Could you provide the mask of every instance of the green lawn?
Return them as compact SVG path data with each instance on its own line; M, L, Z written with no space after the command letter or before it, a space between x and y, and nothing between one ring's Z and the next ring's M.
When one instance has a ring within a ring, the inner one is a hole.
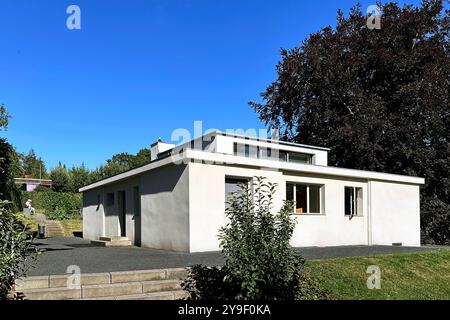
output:
M386 255L379 255L368 257L360 257L320 260L311 260L307 262L308 271L315 277L324 289L328 291L332 299L422 299L450 299L450 250L444 249L438 251L422 253L413 253ZM370 265L378 265L381 271L381 289L368 290L367 285L367 280L370 275L365 272Z

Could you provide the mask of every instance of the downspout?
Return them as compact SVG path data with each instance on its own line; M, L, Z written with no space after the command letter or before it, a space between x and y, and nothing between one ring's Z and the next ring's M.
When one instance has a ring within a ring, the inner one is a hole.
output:
M369 179L368 184L368 201L367 228L367 233L368 245L371 246L372 244L372 198L371 186L371 182Z
M106 212L105 197L105 189L106 188L102 187L101 192L102 198L101 196L102 214L102 228L101 232L102 236L106 236L105 229Z

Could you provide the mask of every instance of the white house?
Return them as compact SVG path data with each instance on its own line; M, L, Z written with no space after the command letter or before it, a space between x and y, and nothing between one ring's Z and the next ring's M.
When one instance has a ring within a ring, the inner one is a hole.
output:
M420 246L420 215L419 188L424 182L424 178L331 167L326 164L329 149L266 139L261 139L219 132L214 132L177 147L159 141L152 145L152 163L92 184L81 189L84 201L83 216L84 221L83 236L91 240L97 240L103 236L127 236L133 244L153 248L186 252L219 251L218 231L225 222L226 194L236 189L237 183L249 180L256 176L262 176L279 185L274 198L276 212L287 198L296 202L293 216L298 221L292 240L292 246L388 245L400 243L405 246Z

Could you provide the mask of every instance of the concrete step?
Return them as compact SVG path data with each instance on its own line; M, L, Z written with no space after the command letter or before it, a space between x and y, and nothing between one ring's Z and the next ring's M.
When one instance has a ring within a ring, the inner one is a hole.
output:
M183 289L178 291L156 292L130 295L126 295L109 297L104 297L77 299L78 300L176 300L186 298L189 296Z
M105 297L125 295L139 294L143 293L142 289L143 285L139 282L132 282L128 283L123 283L100 285L94 285L82 286L81 291L81 296L84 298L90 298Z
M116 283L139 282L144 282L156 280L179 280L184 279L187 275L186 269L182 268L173 268L169 269L159 269L147 270L127 271L103 273L82 274L80 279L81 285L92 285ZM49 276L34 276L16 280L15 287L17 291L21 290L25 290L49 288L66 287L69 279L70 275L51 275Z
M131 240L120 240L112 241L96 240L92 240L91 243L99 246L110 247L116 247L131 246L132 244Z
M163 269L117 272L86 274L82 274L80 280L80 287L71 290L67 287L74 284L71 275L57 275L32 277L16 280L15 292L22 292L27 300L53 300L84 299L105 300L103 299L118 300L125 299L146 300L179 299L185 296L185 292L181 290L181 280L187 275L187 271L182 268L175 268L171 269Z
M104 237L100 237L99 240L106 241L116 241L129 240L129 238L128 237L116 236L106 236Z
M51 237L64 236L64 229L59 221L51 220L47 220L46 223L45 229L46 237Z
M177 291L182 289L181 286L181 281L179 280L156 280L154 281L146 281L142 283L143 288L142 289L143 293L159 292L170 291Z
M21 291L25 296L25 300L58 300L81 299L81 289L55 288L42 288L44 289L39 289L25 290Z

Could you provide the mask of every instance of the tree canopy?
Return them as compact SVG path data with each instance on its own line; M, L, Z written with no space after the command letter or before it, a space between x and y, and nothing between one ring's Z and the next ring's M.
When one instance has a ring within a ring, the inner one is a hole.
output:
M0 104L0 131L3 130L7 129L10 117L9 113L7 112L6 107L2 104Z
M381 4L381 29L369 29L366 24L367 20L359 5L352 8L348 16L338 11L336 28L326 27L311 35L299 46L289 50L281 49L281 60L277 66L278 77L262 94L262 103L250 102L262 120L271 127L280 129L282 137L290 141L330 147L329 164L343 167L426 177L426 184L421 193L422 236L425 241L443 244L450 244L450 70L449 11L444 8L441 0L426 0L416 7L409 5L401 7L394 3Z

